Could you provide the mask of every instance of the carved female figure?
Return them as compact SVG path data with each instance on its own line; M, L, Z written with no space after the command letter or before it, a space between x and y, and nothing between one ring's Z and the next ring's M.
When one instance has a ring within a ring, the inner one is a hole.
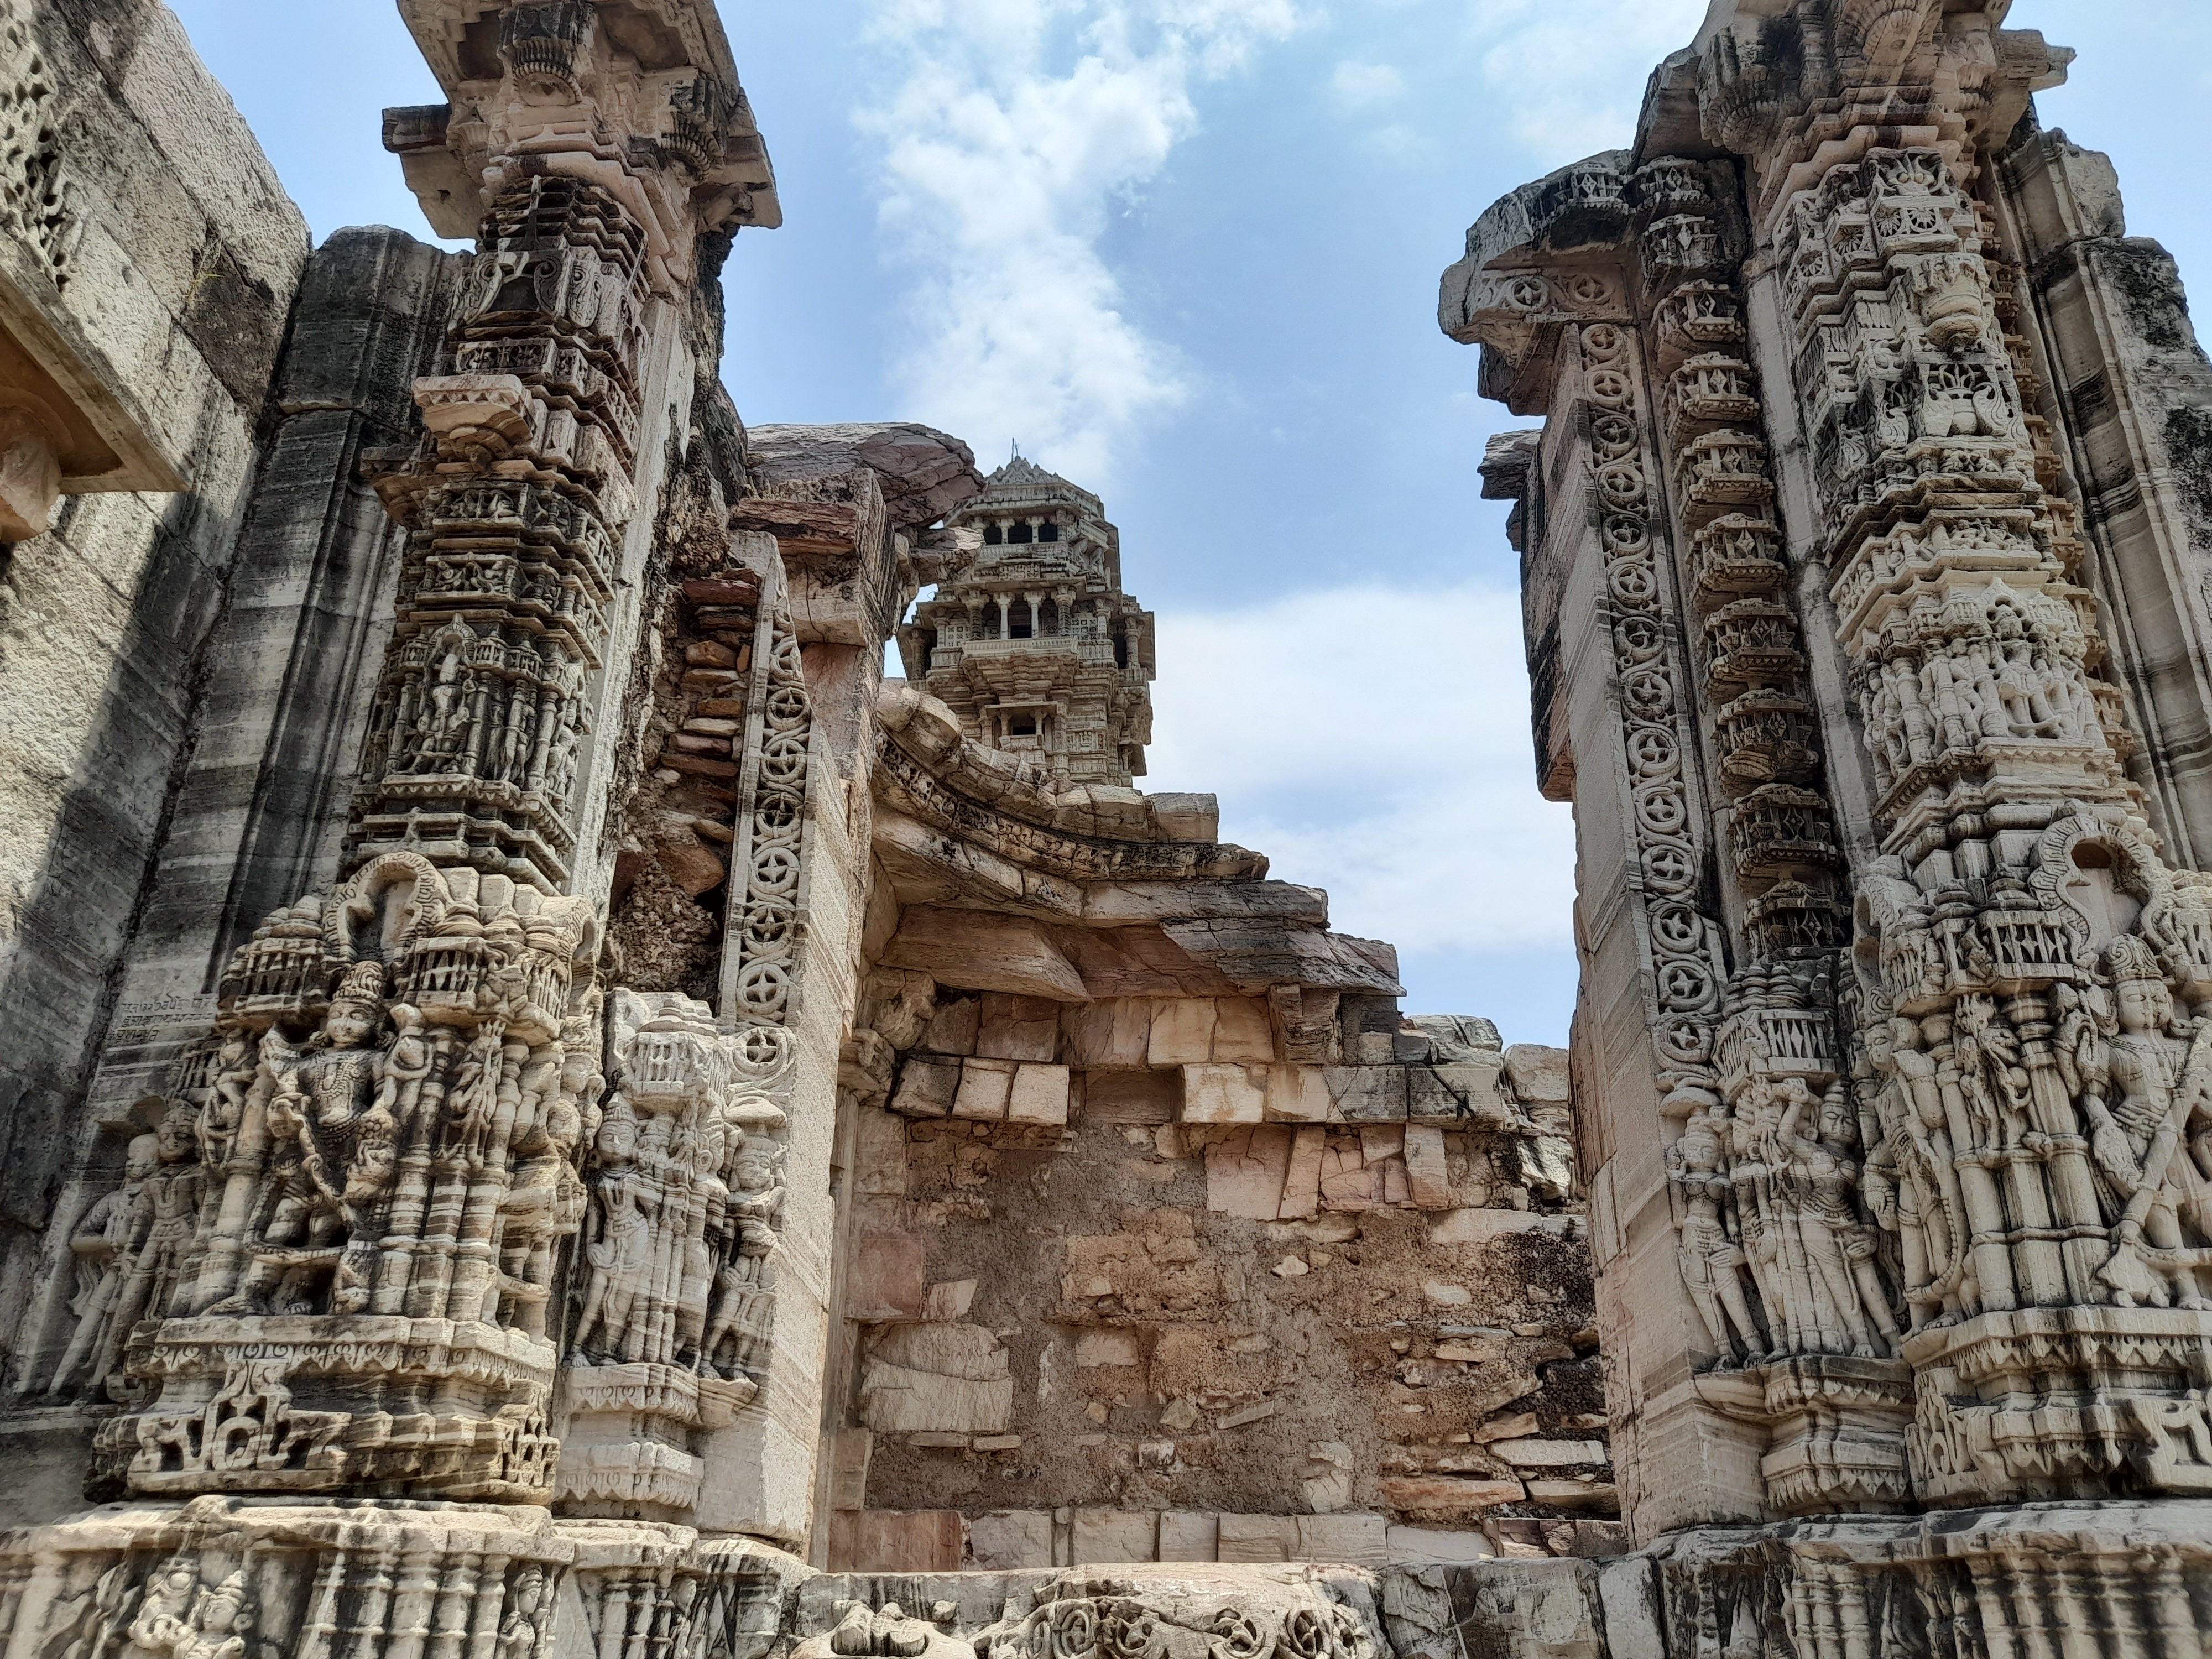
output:
M1764 1342L1744 1292L1741 1278L1746 1259L1741 1248L1729 1234L1723 1215L1729 1181L1722 1168L1723 1153L1712 1117L1722 1110L1718 1100L1709 1098L1709 1104L1692 1118L1668 1154L1668 1178L1682 1195L1682 1213L1677 1220L1679 1262L1686 1287L1713 1343L1725 1363L1740 1358L1753 1363L1765 1357Z
M638 1124L628 1104L618 1097L604 1120L597 1145L601 1166L592 1181L593 1220L585 1249L590 1272L574 1345L580 1352L594 1347L611 1359L623 1356L626 1339L636 1332L636 1322L647 1310L654 1258L653 1220L659 1207L658 1185L637 1167Z
M2112 1255L2097 1276L2111 1288L2116 1306L2132 1306L2139 1298L2154 1306L2212 1307L2200 1287L2196 1256L2182 1231L2185 1215L2201 1236L2212 1190L2184 1143L2192 1119L2212 1109L2212 1021L2199 1020L2189 1042L2174 1034L2172 999L2154 950L2138 936L2123 935L2107 949L2118 1031L2108 1040L2107 1075L2117 1103L2087 1093L2082 1102L2094 1164L2118 1212Z
M69 1393L96 1348L105 1350L122 1286L130 1272L134 1243L150 1222L143 1188L159 1166L158 1136L149 1132L133 1138L129 1146L123 1182L91 1206L72 1235L70 1246L76 1259L77 1291L69 1307L78 1321L48 1391L57 1398ZM104 1370L94 1372L95 1384L105 1377Z
M1870 1357L1893 1354L1899 1337L1875 1263L1875 1248L1869 1230L1859 1222L1853 1201L1859 1170L1854 1156L1858 1133L1841 1086L1832 1085L1817 1108L1817 1139L1799 1133L1810 1094L1801 1087L1784 1115L1778 1136L1790 1150L1796 1171L1805 1188L1802 1231L1808 1262L1826 1298L1838 1315L1856 1356Z
M382 1054L368 1045L383 1020L381 964L371 962L349 968L325 1015L324 1028L302 1052L291 1049L271 1033L264 1048L276 1079L267 1116L274 1157L256 1208L267 1218L255 1243L255 1264L237 1293L208 1311L252 1314L270 1302L285 1312L313 1311L310 1286L330 1259L324 1252L358 1231L361 1250L374 1250L376 1228L359 1225L365 1207L388 1189L396 1164L395 1127L389 1110L379 1110L374 1121L363 1122L380 1097Z

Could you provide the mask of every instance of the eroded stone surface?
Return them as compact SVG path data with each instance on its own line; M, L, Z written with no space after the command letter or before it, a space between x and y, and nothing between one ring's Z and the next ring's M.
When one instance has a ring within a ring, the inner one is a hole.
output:
M403 0L448 104L388 112L385 140L458 257L359 232L318 252L163 11L0 0L0 326L38 345L0 386L0 513L15 599L72 619L68 665L156 686L155 715L87 719L47 632L3 671L40 735L10 798L9 1214L29 1230L0 1264L9 1338L0 1620L11 1656L457 1654L1263 1659L1953 1655L2190 1651L2212 1607L2203 1390L2212 988L2197 555L2207 381L2168 264L2125 232L2108 167L2025 117L2067 55L1972 7L1823 0L1718 9L1655 78L1636 140L1515 192L1480 218L1443 292L1446 331L1483 346L1482 388L1549 424L1492 442L1484 487L1517 500L1541 787L1578 807L1585 978L1573 1053L1514 1043L1476 1016L1404 1016L1392 947L1331 930L1327 899L1219 839L1212 796L1140 793L1153 643L1100 499L1024 460L982 478L959 439L908 422L744 428L716 380L727 237L781 214L722 23L707 0ZM173 523L150 516L188 450L198 500Z

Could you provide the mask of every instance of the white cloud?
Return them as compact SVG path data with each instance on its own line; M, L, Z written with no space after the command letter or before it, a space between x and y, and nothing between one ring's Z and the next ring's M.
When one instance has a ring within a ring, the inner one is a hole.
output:
M1155 730L1146 790L1206 790L1220 797L1223 836L1269 854L1274 877L1330 889L1332 927L1414 951L1501 951L1571 945L1573 887L1571 813L1536 793L1517 597L1507 591L1472 585L1437 592L1364 586L1291 594L1252 609L1160 615Z
M1476 0L1471 21L1477 43L1484 45L1483 78L1504 110L1509 129L1516 141L1550 166L1559 166L1602 149L1629 145L1649 71L1666 54L1688 45L1707 9L1707 0Z
M1338 101L1348 108L1363 109L1395 101L1404 94L1404 77L1392 66L1346 60L1337 64L1330 85Z
M1010 437L1047 464L1097 487L1109 481L1116 447L1146 419L1182 401L1188 387L1173 355L1129 319L1121 286L1098 250L1111 215L1161 170L1176 144L1198 125L1193 88L1240 68L1260 45L1287 36L1300 21L1291 0L877 0L870 34L894 78L879 100L859 113L860 128L880 145L881 214L896 257L911 267L912 346L892 368L907 411L969 438L988 453Z

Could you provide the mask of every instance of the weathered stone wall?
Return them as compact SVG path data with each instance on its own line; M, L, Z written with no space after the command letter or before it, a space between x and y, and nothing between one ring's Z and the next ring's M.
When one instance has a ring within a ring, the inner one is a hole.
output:
M103 5L46 0L10 9L9 76L21 74L34 49L46 65L35 126L8 165L35 169L40 192L58 197L41 240L10 242L9 282L68 331L190 489L184 492L65 495L51 530L6 550L0 591L0 1006L8 1009L9 1057L0 1092L0 1317L15 1326L35 1279L30 1263L76 1152L87 1085L118 995L118 971L149 896L149 866L168 827L233 585L262 443L277 414L269 395L308 250L307 229L222 89L199 63L175 17L156 0Z

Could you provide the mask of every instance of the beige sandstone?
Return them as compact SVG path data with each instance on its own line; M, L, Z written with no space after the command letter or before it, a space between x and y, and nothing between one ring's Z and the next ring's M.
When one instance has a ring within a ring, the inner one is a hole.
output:
M1219 838L1212 796L1141 793L1155 645L1100 499L1026 459L982 477L959 441L913 424L744 428L719 384L721 257L781 213L724 25L707 0L401 0L446 103L387 112L384 138L454 256L374 229L313 249L262 158L156 0L0 2L0 517L12 604L60 620L0 656L19 737L3 841L10 1211L36 1224L0 1259L9 1348L0 1620L11 1659L484 1653L1320 1659L1697 1654L1847 1659L2069 1651L2088 1617L2114 1659L2196 1651L2212 1577L2205 1403L2212 708L2203 686L2212 386L2165 255L2127 234L2108 165L2033 119L2069 56L1971 0L1723 0L1654 77L1635 137L1491 208L1443 283L1445 332L1482 348L1480 387L1546 425L1495 441L1480 469L1522 555L1540 787L1577 806L1584 979L1573 1053L1503 1042L1479 1018L1403 1015L1391 948L1331 931L1327 898ZM81 664L155 690L128 708L75 696ZM135 616L133 590L182 594L175 616Z

